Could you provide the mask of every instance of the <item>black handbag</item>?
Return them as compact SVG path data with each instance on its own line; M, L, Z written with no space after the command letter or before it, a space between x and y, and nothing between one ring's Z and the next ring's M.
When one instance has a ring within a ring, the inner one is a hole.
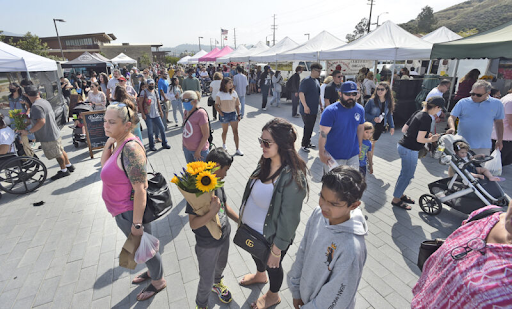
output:
M213 106L215 104L215 100L210 96L208 98L208 106Z
M271 245L261 234L245 224L241 223L247 200L243 202L241 209L241 215L239 219L239 226L237 230L233 242L238 246L262 262L266 264L270 255ZM254 185L255 181L254 181L250 188L250 193Z
M423 266L427 259L443 245L445 239L435 239L433 240L426 240L421 243L418 258L417 266L423 271ZM492 208L484 211L467 221L467 223L481 219L489 216L497 212L501 212L501 208Z
M143 218L143 224L149 223L161 217L171 210L173 206L170 188L164 176L160 172L155 172L153 167L149 161L153 173L146 173L153 176L148 180L148 184L146 200L146 206ZM124 164L123 157L123 150L121 150L121 163L126 176L128 177ZM126 143L133 141L131 140Z

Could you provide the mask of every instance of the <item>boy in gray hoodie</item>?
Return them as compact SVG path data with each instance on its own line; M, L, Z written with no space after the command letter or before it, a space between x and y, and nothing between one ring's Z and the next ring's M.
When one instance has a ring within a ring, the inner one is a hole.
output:
M367 253L364 237L368 231L365 219L361 211L358 207L363 193L366 188L366 184L360 172L348 166L340 166L333 169L322 177L322 188L318 207L313 212L307 224L305 233L296 256L296 259L289 274L289 287L293 297L294 308L355 308L355 297L366 259Z

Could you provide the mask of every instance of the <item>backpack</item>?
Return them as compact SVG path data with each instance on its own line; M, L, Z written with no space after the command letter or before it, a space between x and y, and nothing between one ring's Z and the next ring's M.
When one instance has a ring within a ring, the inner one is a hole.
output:
M213 141L213 134L214 132L211 126L209 115L205 108L200 107L195 110L189 115L187 117L183 123L182 127L184 127L186 123L192 115L194 113L198 110L201 109L205 111L207 115L209 128L209 133L210 133L208 138L209 146L210 151L213 147L214 146Z

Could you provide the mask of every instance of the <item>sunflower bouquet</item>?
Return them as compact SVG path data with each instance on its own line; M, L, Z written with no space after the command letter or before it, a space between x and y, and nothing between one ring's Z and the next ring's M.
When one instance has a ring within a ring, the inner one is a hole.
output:
M183 170L180 175L175 174L171 181L176 185L181 193L194 210L197 215L202 216L209 212L210 208L210 202L215 189L222 187L224 183L220 181L214 173L219 169L214 162L206 162L199 161L188 163L187 166ZM206 224L206 226L215 239L220 239L222 234L220 222L218 215L216 215L213 219Z
M14 125L16 130L25 130L27 126L28 115L25 113L20 109L16 109L14 110L10 110L9 113L9 117L13 119L14 121Z

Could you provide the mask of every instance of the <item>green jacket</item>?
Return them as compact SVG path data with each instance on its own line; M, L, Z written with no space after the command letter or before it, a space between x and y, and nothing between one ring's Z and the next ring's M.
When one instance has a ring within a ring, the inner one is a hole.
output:
M300 215L304 199L307 193L307 185L305 175L301 174L302 178L303 188L300 188L293 179L290 167L286 166L282 171L275 182L272 199L266 217L263 230L263 235L269 243L274 244L281 250L285 250L293 241L297 227L300 221ZM254 179L252 177L260 172L260 167L258 167L251 176L246 186L241 204L244 205L250 194L251 186ZM243 218L240 215L240 220Z

